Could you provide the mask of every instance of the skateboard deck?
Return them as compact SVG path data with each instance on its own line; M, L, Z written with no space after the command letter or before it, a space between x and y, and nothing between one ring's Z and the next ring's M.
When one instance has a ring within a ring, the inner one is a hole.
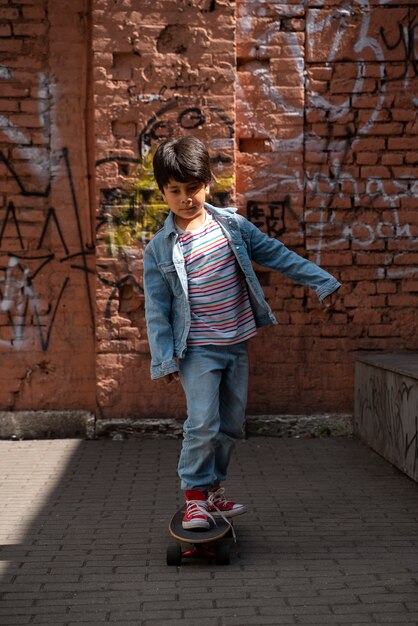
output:
M174 514L169 524L169 532L171 536L179 542L177 545L169 546L167 550L167 565L180 565L183 558L201 557L208 558L213 558L217 564L229 564L230 549L230 545L220 542L224 538L233 535L232 528L232 522L228 522L221 518L216 518L216 523L209 519L210 525L209 529L185 529L181 526L184 514L184 506ZM186 544L184 550L181 544Z

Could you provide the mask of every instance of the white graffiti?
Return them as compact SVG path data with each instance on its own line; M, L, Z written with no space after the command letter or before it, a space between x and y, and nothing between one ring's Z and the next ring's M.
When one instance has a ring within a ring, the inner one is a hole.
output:
M266 143L274 152L291 155L293 151L316 150L324 156L323 165L309 162L291 172L286 157L271 163L268 174L261 171L254 176L252 188L245 194L247 200L285 196L289 192L301 192L307 200L315 199L314 208L305 208L300 220L300 233L305 232L309 249L315 252L317 263L321 263L322 251L336 249L348 241L361 250L366 250L381 240L404 240L408 250L418 250L418 233L416 223L402 222L399 208L403 198L418 198L418 183L412 175L384 178L377 176L359 177L350 171L352 140L368 136L378 122L381 114L388 106L388 62L384 54L395 46L404 52L406 62L397 64L404 68L397 80L405 98L418 105L413 89L409 88L416 65L414 54L418 25L399 24L398 41L384 38L387 24L376 25L372 18L375 7L367 0L355 0L330 9L324 4L306 9L304 4L290 5L285 3L276 11L278 19L260 33L258 21L244 8L238 22L248 57L241 60L242 70L252 70L253 84L241 79L238 71L238 102L252 137L271 137ZM290 16L306 17L306 41L298 40L295 33L280 32L280 37L289 44L289 72L299 79L299 87L304 88L304 108L306 112L322 111L329 122L328 137L311 132L307 136L295 118L295 134L292 138L272 136L264 117L256 112L265 110L265 105L260 107L260 100L270 102L273 111L302 116L305 111L286 101L286 91L281 88L267 61L272 42L280 30L280 19ZM346 137L333 136L332 124L350 115L358 99L365 94L370 63L374 69L375 88L369 96L370 104L347 130ZM303 66L306 58L317 67L321 65L329 80L340 70L346 82L342 90L318 89L313 81L309 63ZM417 266L383 269L391 278L418 274ZM351 209L339 211L333 205L350 198ZM405 252L388 253L388 260L401 257ZM354 72L343 74L348 59ZM385 218L379 220L378 212L384 208ZM379 0L380 5L389 5L391 0ZM254 107L254 82L258 96ZM247 48L244 40L252 42Z
M24 327L24 321L26 313L28 298L34 298L33 290L29 278L29 269L20 267L18 258L11 256L6 269L2 278L0 273L0 312L6 313L12 318L13 324L13 337L11 341L0 339L0 344L10 346L23 339Z

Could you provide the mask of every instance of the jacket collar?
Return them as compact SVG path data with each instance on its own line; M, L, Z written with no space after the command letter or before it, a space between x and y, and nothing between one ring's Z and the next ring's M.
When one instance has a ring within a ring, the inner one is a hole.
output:
M237 211L237 209L232 207L219 208L205 202L204 206L209 213L213 216L229 216ZM168 238L173 235L177 234L174 221L174 214L170 211L164 223L163 229L165 238Z

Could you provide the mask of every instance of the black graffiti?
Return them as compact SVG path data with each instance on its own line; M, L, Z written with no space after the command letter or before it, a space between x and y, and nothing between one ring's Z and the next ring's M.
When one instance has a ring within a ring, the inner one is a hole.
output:
M407 433L405 443L405 458L409 454L411 449L413 454L413 473L415 476L418 463L418 415L415 415L415 433L410 439Z
M2 242L5 231L10 221L12 222L15 230L22 250L24 249L24 244L20 229L18 220L16 214L14 203L11 200L8 204L5 216L0 231L0 247Z
M196 82L189 82L182 84L177 81L170 85L163 85L158 92L159 102L167 102L173 98L178 99L182 97L178 92L183 92L190 96L192 93L197 92L207 93L210 89L211 84L209 78L207 78L202 83ZM136 99L146 100L146 95Z
M418 418L415 419L415 432L410 436L405 431L405 426L403 418L403 407L408 403L410 394L414 388L413 384L408 385L403 379L399 385L389 385L382 376L371 376L362 401L361 400L359 419L363 426L370 430L370 437L379 450L390 449L395 452L398 459L406 459L411 450L411 446L415 443L415 454L418 450ZM414 457L414 469L418 459Z
M268 201L248 201L247 206L247 217L253 224L265 232L271 237L276 238L286 232L286 212L291 211L290 201L290 197L286 196L282 201L266 202Z
M95 164L97 166L107 163L113 162L124 163L128 163L137 164L141 162L142 161L138 158L122 156L123 155L115 155L107 157L100 159L98 159Z
M399 36L395 42L391 43L386 36L385 28L382 26L379 30L382 40L386 48L391 51L401 47L403 50L403 69L399 75L390 77L385 76L382 82L392 82L402 80L406 78L411 67L415 78L418 74L418 60L416 48L416 32L418 29L418 23L416 23L411 26L406 27L403 23L398 23Z
M68 264L68 271L71 269L83 272L85 289L90 315L92 330L95 324L94 300L89 279L90 270L87 259L94 252L94 246L85 243L82 230L80 212L73 179L68 150L64 148L59 152L57 162L63 164L65 176L69 189L72 210L65 213L65 229L60 222L59 213L56 207L49 207L41 228L39 238L35 246L26 246L21 221L14 203L10 201L7 205L6 211L0 226L0 246L7 240L9 250L3 250L7 260L6 266L0 267L0 299L1 309L7 316L12 335L9 341L11 345L24 338L26 328L32 323L28 313L30 304L33 323L37 327L42 351L48 350L55 320L70 279L70 275L65 275L48 305L49 317L45 332L45 314L40 310L38 302L40 289L44 282L38 283L40 271L49 264L55 262L62 264L76 256L80 258L80 265ZM15 182L20 194L25 197L39 197L48 198L51 191L52 175L43 190L28 190L21 178L5 155L0 149L0 162L4 163ZM56 233L63 252L35 255L29 251L45 249L46 237L53 229ZM76 228L78 249L70 251L65 236L65 230ZM19 244L19 251L13 250L13 243L16 239ZM11 228L16 236L12 238L6 236L11 234Z
M204 125L206 120L204 115L200 108L196 107L187 108L179 114L177 121L180 126L185 129L191 130L199 127Z
M62 246L68 256L69 251L57 216L55 209L52 207L50 207L44 225L41 235L39 239L38 248L39 250L43 245L44 239L49 227L50 220L52 219L59 236Z
M322 170L324 165L328 168L328 163L323 164L319 167L319 171L315 173L313 183L311 186L311 198L315 198L319 191L321 182L328 184L331 190L327 192L328 198L323 207L329 212L332 207L334 199L340 191L340 185L343 174L342 170L343 166L347 161L351 146L352 141L355 135L351 126L345 126L345 136L336 138L338 141L343 143L342 155L340 159L336 159L333 163L329 173L323 173ZM323 152L326 159L329 159L329 155L331 151L331 142L335 139L333 125L328 122L327 129L327 135Z
M168 104L153 114L147 122L138 137L138 151L140 158L144 157L155 142L173 137L178 126L187 130L206 127L208 121L208 117L201 107L187 107L178 113L179 105L178 101L168 102ZM234 127L233 122L223 110L217 107L209 107L209 112L213 113L222 123L227 132L227 135L230 139L234 137Z
M112 288L112 290L107 300L105 310L105 319L110 323L112 316L112 306L115 301L120 303L120 295L122 287L127 283L131 282L140 297L143 298L144 290L142 284L136 280L131 271L127 271L129 272L117 280L110 280L102 275L100 272L97 272L97 278L105 285Z
M49 195L51 186L51 177L44 191L31 191L27 190L18 174L17 174L12 165L5 155L1 149L0 151L0 162L3 162L6 167L10 172L18 187L22 196L42 197L46 197ZM64 151L67 158L68 158L67 151L64 149L61 156L64 156Z
M152 210L151 201L161 194L153 189L142 189L137 192L124 189L120 187L102 188L97 220L96 231L99 241L104 241L108 234L108 228L115 228L122 226L135 227L142 226L142 231L147 232L146 224L147 220L153 219L153 230L148 234L150 236L161 227L168 213L168 209L161 212L161 216L156 215ZM140 241L144 241L141 237Z

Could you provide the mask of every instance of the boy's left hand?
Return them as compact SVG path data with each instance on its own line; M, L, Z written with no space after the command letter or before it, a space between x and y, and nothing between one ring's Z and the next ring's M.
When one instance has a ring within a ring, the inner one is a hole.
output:
M337 299L337 295L338 291L334 291L334 292L330 294L323 299L323 305L329 310L330 310L334 309Z

